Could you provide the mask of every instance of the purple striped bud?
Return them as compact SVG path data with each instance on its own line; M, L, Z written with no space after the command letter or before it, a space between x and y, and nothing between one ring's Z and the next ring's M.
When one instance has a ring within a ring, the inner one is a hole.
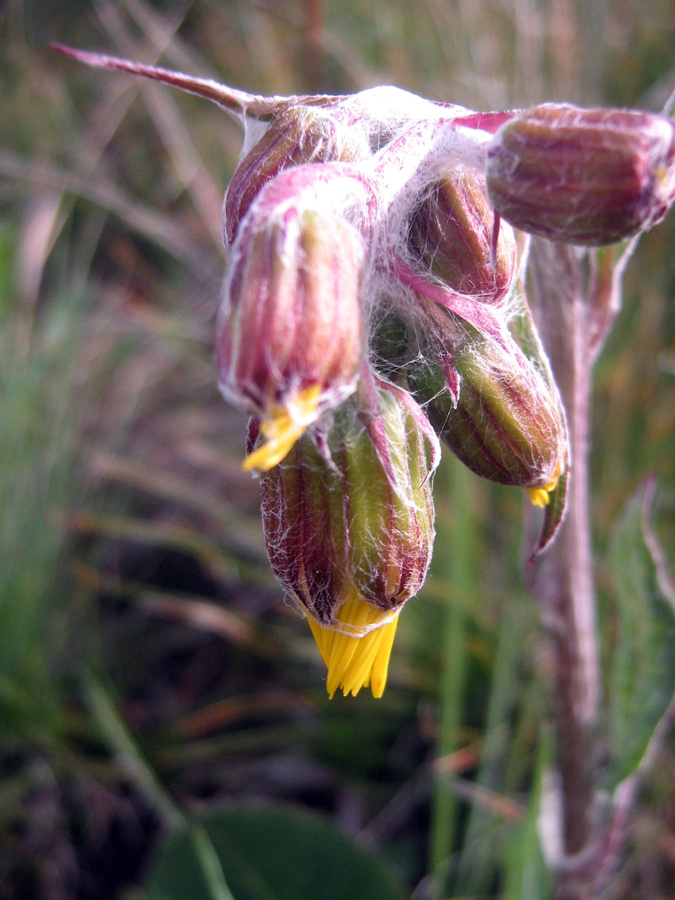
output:
M496 211L515 227L555 241L592 246L609 244L620 241L649 228L662 219L675 198L675 124L669 118L640 111L608 109L584 109L562 104L545 104L519 114L500 128L487 149L487 181L490 200Z
M293 105L281 111L273 120L261 137L246 154L238 165L225 195L223 210L223 229L225 245L230 247L240 222L262 187L286 168L311 163L334 161L348 161L362 159L370 155L370 149L363 130L350 128L340 122L339 118L320 106Z
M409 381L439 436L470 469L482 477L501 484L526 487L534 505L544 506L566 466L568 446L566 425L558 397L512 339L506 335L499 341L479 334L471 329L464 343L445 353L430 353L410 368Z
M369 382L371 390L363 385L356 399L351 398L337 410L329 435L304 434L281 464L261 476L265 538L272 568L283 587L303 608L328 668L328 690L331 696L340 686L346 695L370 684L374 696L382 696L398 614L406 601L422 587L429 564L434 536L431 474L437 462L437 441L423 415L409 394L382 383L379 388ZM249 436L252 445L256 442L255 425ZM432 444L431 461L427 454L427 440Z
M495 215L488 202L485 179L472 173L464 172L436 182L421 201L410 222L408 234L408 248L413 257L412 267L424 275L432 275L453 291L475 297L489 303L497 303L509 293L513 279L516 263L515 239L511 227L503 223L495 235Z
M360 286L364 254L363 242L357 230L337 215L299 206L292 194L285 203L264 217L253 218L251 226L241 230L232 252L216 334L216 358L221 388L228 401L262 418L261 430L269 442L246 460L243 467L264 469L278 464L306 427L328 409L339 405L354 389L363 354L363 331Z

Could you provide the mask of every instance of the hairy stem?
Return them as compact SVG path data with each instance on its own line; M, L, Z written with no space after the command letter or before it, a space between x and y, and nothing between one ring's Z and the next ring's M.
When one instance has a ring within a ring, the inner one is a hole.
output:
M581 865L595 843L593 780L597 753L595 747L600 685L589 512L589 482L588 467L592 358L591 345L591 309L577 250L537 239L532 245L531 268L536 314L568 418L572 461L567 515L557 540L539 566L533 586L550 630L554 659L554 682L559 767L563 805L563 858L570 862L575 857ZM584 897L584 892L561 887L561 896Z

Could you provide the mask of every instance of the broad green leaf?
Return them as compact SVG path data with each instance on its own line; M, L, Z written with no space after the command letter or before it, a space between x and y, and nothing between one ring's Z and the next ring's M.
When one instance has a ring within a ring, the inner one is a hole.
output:
M210 841L234 900L298 900L302 898L320 898L324 900L352 900L363 897L373 900L403 900L403 895L379 860L343 834L327 821L317 816L277 807L247 804L219 809L208 813L199 819L199 825ZM213 893L206 884L203 866L198 859L194 841L188 828L168 836L160 849L148 875L147 900L213 900Z
M630 502L616 526L610 548L610 559L616 587L616 634L609 677L609 717L608 726L611 760L608 772L610 789L633 771L640 761L655 728L675 692L675 611L660 589L655 566L645 539L644 528L644 501L642 492Z

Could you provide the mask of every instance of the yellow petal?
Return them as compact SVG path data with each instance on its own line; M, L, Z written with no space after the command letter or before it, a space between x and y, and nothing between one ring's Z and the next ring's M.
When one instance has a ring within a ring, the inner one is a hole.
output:
M353 634L325 626L309 618L309 624L323 658L328 668L327 689L331 699L338 688L342 690L344 695L357 695L361 688L370 686L374 697L382 697L386 684L389 661L398 619L398 613L391 619L391 614L378 609L353 594L339 610L335 618Z
M274 426L265 430L270 435L267 441L247 456L242 463L242 467L246 472L255 469L261 471L268 471L279 463L285 458L307 427L293 422L286 413L272 420L268 420L262 424Z
M241 467L247 471L254 469L261 471L268 471L283 460L306 429L317 418L317 409L321 392L321 386L317 384L302 390L285 406L273 406L268 417L261 423L260 430L265 442L245 458Z
M389 662L398 621L397 615L390 624L384 626L380 629L383 633L381 642L372 667L370 683L372 693L375 698L380 698L383 694L387 679Z

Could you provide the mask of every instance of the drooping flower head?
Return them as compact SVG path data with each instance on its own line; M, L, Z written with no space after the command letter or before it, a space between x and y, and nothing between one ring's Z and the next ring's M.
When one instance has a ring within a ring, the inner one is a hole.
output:
M328 409L336 407L354 390L364 348L361 284L364 260L364 243L358 231L338 212L331 210L330 195L336 188L333 182L325 193L313 189L327 184L314 176L323 174L317 167L302 167L285 172L263 189L243 223L233 247L217 326L216 357L221 389L229 401L261 418L261 434L268 440L245 461L245 468L265 469L278 464L307 426ZM346 192L352 184L343 185Z
M501 484L524 487L535 505L548 505L548 497L566 467L568 449L567 430L559 399L511 338L505 335L499 340L480 335L462 325L458 329L463 338L441 352L430 350L410 368L409 379L415 393L441 438L470 469L480 476Z
M381 697L386 681L390 652L401 607L422 587L430 560L434 534L431 477L439 456L436 438L414 401L405 392L366 377L359 390L336 411L328 433L305 433L281 463L261 476L264 533L271 565L283 588L304 610L328 669L327 689L331 697L338 688L355 695L364 686L370 686L374 696ZM252 445L258 440L256 422L249 433Z

